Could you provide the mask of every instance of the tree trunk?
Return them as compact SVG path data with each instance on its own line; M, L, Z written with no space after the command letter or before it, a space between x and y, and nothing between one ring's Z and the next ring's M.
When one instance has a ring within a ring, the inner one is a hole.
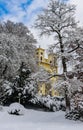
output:
M70 110L70 101L68 95L68 90L66 84L65 87L65 95L66 109L67 111ZM63 74L66 74L67 73L67 69L66 60L65 56L62 56L62 62L63 70ZM60 34L59 35L59 39L60 45L61 53L64 53L64 46L62 42L62 38ZM66 81L66 77L64 77L64 81Z
M68 94L68 91L66 85L65 87L65 98L66 108L66 112L70 110L70 100L67 94Z

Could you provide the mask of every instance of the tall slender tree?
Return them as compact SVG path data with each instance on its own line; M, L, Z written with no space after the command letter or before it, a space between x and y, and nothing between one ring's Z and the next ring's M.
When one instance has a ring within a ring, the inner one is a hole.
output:
M67 59L71 56L70 54L74 51L80 47L80 43L79 45L76 39L75 40L75 35L74 34L77 28L77 22L75 20L75 12L76 8L75 5L68 4L68 3L61 0L50 0L50 2L48 4L47 8L43 9L42 13L39 15L38 16L35 23L35 27L40 30L40 35L43 36L41 35L46 35L50 36L48 35L54 36L55 40L55 41L54 45L50 45L52 46L49 48L54 50L54 47L56 52L59 56L60 56L62 64L64 79L66 82L67 78L67 61L70 59ZM70 103L69 102L69 101L67 93L68 93L68 90L65 84L65 93L66 105L69 110ZM72 51L71 43L71 40L74 40L74 42L73 41L72 44L74 43L74 45L75 45ZM71 33L72 35L72 36L70 35Z

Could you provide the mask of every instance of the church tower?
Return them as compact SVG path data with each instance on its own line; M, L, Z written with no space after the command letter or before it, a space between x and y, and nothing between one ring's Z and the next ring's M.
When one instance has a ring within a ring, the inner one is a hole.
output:
M41 62L44 62L45 50L45 49L39 47L39 48L36 49L36 60L39 65Z
M57 58L56 54L52 53L48 54L48 58L45 58L45 49L44 49L40 47L38 48L37 48L35 52L36 60L36 61L39 66L39 67L43 67L48 73L49 71L49 75L50 74L58 73ZM39 93L43 95L47 95L48 92L49 93L49 89L47 93L46 90L47 91L46 87L48 86L47 83L43 82L41 84L39 80ZM49 80L52 86L57 80L57 78L55 77L50 78ZM52 92L50 94L53 96L58 95L58 91L57 93L53 88L50 92Z
M37 48L35 53L36 53L35 57L36 55L36 61L38 65L43 67L44 69L50 73L52 73L56 72L57 74L58 70L57 62L57 58L56 54L52 53L48 54L48 58L45 58L45 49L44 49L40 47L38 48Z

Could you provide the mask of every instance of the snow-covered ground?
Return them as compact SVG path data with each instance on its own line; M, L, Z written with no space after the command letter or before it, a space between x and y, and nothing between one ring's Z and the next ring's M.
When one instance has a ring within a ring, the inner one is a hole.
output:
M16 116L17 115L12 115L8 114L8 107L4 107L4 110L1 112L0 110L0 130L83 130L83 122L77 121L73 121L65 119L64 114L65 116L65 113L61 111L57 112L46 112L40 111L29 109L25 109L25 113L24 115Z

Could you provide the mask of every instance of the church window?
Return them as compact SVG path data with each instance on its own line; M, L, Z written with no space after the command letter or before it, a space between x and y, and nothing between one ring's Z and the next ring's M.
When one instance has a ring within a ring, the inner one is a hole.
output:
M52 62L53 61L50 61L50 65Z
M41 62L42 61L42 57L40 57Z

